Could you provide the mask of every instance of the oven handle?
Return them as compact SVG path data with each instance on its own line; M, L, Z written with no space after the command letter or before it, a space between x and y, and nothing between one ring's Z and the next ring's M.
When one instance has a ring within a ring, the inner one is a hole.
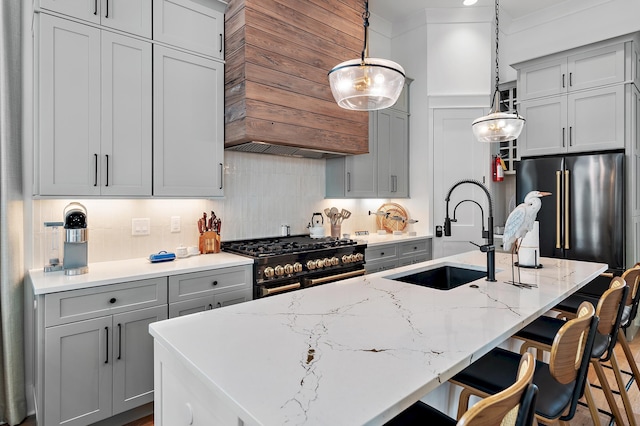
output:
M308 287L333 281L364 275L366 271L363 267L363 269L343 273L319 278L315 279L305 279L305 287Z
M301 287L301 284L298 282L293 284L285 285L280 287L270 288L262 288L262 297L268 296L274 294L290 290L297 289Z

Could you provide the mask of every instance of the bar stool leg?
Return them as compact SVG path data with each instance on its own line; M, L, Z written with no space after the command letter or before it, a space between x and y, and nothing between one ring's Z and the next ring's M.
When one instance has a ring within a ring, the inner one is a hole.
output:
M457 413L457 420L459 420L462 416L468 409L470 396L473 394L468 390L469 389L463 388L460 395L459 400L458 410Z
M594 425L595 426L602 426L599 418L597 406L593 397L589 380L586 380L585 385L584 394Z
M601 364L598 360L591 359L591 363L593 366L597 376L599 382L608 404L610 408L612 414L617 424L624 425L623 417L620 411L614 398L613 393L607 379Z
M634 376L635 381L639 391L640 391L640 372L637 364L635 360L628 344L622 328L618 329L618 342L622 348L628 363Z
M630 426L636 426L635 416L627 393L623 379L622 379L616 355L612 350L612 352L610 360L619 389L623 402Z

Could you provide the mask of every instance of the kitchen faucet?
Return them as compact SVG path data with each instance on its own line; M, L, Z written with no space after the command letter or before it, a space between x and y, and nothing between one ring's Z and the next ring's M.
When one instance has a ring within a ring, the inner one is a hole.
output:
M461 185L466 183L475 185L481 188L487 196L489 205L489 214L487 218L487 231L484 230L484 212L480 204L472 200L464 200L457 204L456 209L463 201L472 201L480 207L483 223L482 238L486 238L487 243L483 245L478 245L472 242L471 243L479 247L480 251L487 254L487 281L496 282L495 275L495 250L493 234L493 207L491 195L486 187L476 180L465 179L457 182L450 188L445 199L446 203L446 214L444 226L444 236L451 236L451 220L449 216L449 205L450 197L454 189ZM454 210L454 222L455 220L455 208Z

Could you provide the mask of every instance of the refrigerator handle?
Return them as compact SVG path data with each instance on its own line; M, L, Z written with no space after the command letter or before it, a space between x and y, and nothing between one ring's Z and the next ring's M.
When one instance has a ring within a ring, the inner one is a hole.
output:
M569 230L570 222L569 215L570 217L569 206L569 191L570 183L569 185L570 176L569 178L570 172L569 170L565 170L565 189L564 193L565 201L564 217L565 221L565 242L564 249L570 249L569 238Z
M561 249L561 235L560 231L561 227L561 171L557 170L556 173L556 249Z

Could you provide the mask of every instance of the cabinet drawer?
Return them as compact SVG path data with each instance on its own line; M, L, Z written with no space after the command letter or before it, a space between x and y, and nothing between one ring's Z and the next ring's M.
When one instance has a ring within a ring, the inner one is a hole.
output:
M368 262L379 260L397 258L398 248L397 244L391 244L389 245L380 246L372 247L368 247L365 252L365 260Z
M398 266L398 261L395 259L391 260L371 262L367 262L365 266L366 273L372 273L379 272L395 268Z
M68 323L123 312L134 309L139 309L167 304L167 277L146 280L129 282L98 287L47 294L45 296L45 326L49 326Z
M408 256L419 255L428 253L430 247L427 240L421 240L400 244L400 257Z
M225 292L238 289L251 289L252 281L250 267L233 267L216 270L177 275L169 277L169 301L172 302L200 297L221 292Z

